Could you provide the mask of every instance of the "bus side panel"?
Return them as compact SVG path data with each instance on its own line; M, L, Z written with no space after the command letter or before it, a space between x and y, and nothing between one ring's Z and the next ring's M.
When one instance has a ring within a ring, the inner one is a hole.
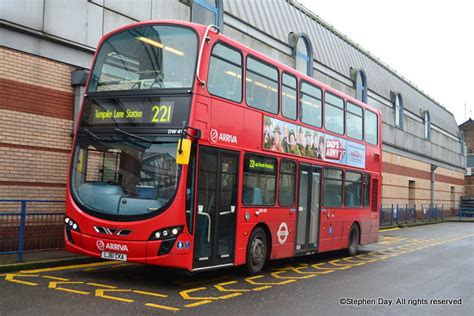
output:
M265 226L269 229L270 233L269 239L271 240L270 255L270 259L274 259L290 257L294 255L295 227L295 212L290 212L289 209L278 209L274 208L270 209L264 208L251 208L243 207L240 211L238 216L235 263L237 265L245 264L247 252L247 247L251 233L257 225L261 225ZM245 221L245 214L249 213L249 221Z

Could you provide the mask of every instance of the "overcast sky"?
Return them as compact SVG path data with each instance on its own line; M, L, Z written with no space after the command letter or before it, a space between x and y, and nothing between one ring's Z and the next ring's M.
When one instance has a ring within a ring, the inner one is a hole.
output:
M469 95L474 93L474 1L464 0L401 0L393 1L371 0L299 0L299 2L374 55L452 112L459 124L465 121L465 104L467 104L467 119L470 115L474 120L474 97Z

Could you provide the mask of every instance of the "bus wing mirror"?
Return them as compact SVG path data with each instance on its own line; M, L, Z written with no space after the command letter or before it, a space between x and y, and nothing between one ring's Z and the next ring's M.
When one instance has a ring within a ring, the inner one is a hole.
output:
M178 141L177 148L176 159L176 163L181 165L185 165L189 164L191 148L192 141L188 139L181 139Z

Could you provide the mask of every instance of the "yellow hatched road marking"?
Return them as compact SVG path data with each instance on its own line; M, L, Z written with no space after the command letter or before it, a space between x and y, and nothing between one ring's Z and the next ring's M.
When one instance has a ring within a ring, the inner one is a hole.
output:
M95 292L95 296L118 301L129 303L131 303L135 301L131 299L129 299L118 297L113 296L109 295L106 295L105 292L109 293L110 292L131 292L131 290L129 289L106 289L108 290L101 289L97 289Z
M401 229L397 227L393 228L381 229L379 229L379 232L394 231Z
M53 276L42 276L40 277L53 280L62 281L68 281L70 280L66 278L62 278Z
M101 284L97 283L89 282L87 284L92 286L104 288L111 289L115 289L118 287L114 286Z
M289 279L284 281L278 282L258 282L253 280L258 279L265 277L263 276L265 275L258 275L256 276L248 277L244 279L246 282L254 285L261 285L266 286L265 288L263 287L255 289L253 289L251 290L258 291L268 288L274 285L282 285L291 283L297 281L294 279Z
M246 289L230 289L224 288L224 286L232 284L235 284L239 282L237 281L230 281L226 282L220 283L216 285L213 286L220 291L225 292L249 292L252 290Z
M62 287L58 287L58 284L84 284L84 282L58 282L50 281L48 287L49 288L62 291L69 292L77 294L87 295L91 293L89 292L72 289Z
M146 303L145 306L147 306L157 308L163 309L171 311L178 311L181 309L179 308L178 308L166 306L161 305L157 304L150 303Z
M291 280L306 279L311 278L316 276L316 274L314 273L306 273L306 275L302 276L282 276L279 274L284 273L289 271L293 271L293 269L289 270L283 270L271 273L272 276L278 279L286 279Z
M39 273L57 271L76 269L86 268L93 267L110 265L114 265L121 264L121 262L113 261L108 261L106 262L101 262L85 264L71 265L48 268L29 270L24 270L19 272L24 273Z
M198 306L206 304L213 302L212 300L203 300L203 301L187 304L184 306L189 308Z
M293 271L299 274L307 275L311 274L312 275L322 275L334 272L334 270L316 271L300 271L303 269L310 268L314 268L311 266L309 266L309 264L302 263L297 267L292 268L292 272Z
M32 286L36 286L39 284L35 282L30 282L16 279L14 278L18 276L25 277L39 277L39 275L31 275L13 274L6 274L5 280L10 282L22 284Z
M340 258L335 260L332 260L328 262L328 263L337 267L341 267L343 269L348 269L353 267L354 266L361 265L361 263L347 263L341 262Z
M133 290L132 292L139 294L154 296L159 297L165 298L169 296L168 295L157 293L150 292L138 290Z

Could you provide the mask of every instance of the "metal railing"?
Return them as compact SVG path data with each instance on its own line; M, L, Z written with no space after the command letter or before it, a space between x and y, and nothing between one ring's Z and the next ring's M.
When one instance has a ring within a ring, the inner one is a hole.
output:
M390 205L382 205L380 213L380 226L386 226L397 225L402 223L407 224L416 222L417 218L416 207L415 205L412 206L400 204L394 204Z
M458 210L453 209L449 206L441 204L421 204L421 208L417 209L416 205L398 204L392 204L390 205L382 205L380 212L380 226L389 226L419 222L442 221L448 216L454 216L458 215Z
M26 200L0 199L0 254L17 254L19 262L23 261L23 256L25 251L30 251L52 249L59 249L64 247L63 229L64 225L64 201L48 200Z

